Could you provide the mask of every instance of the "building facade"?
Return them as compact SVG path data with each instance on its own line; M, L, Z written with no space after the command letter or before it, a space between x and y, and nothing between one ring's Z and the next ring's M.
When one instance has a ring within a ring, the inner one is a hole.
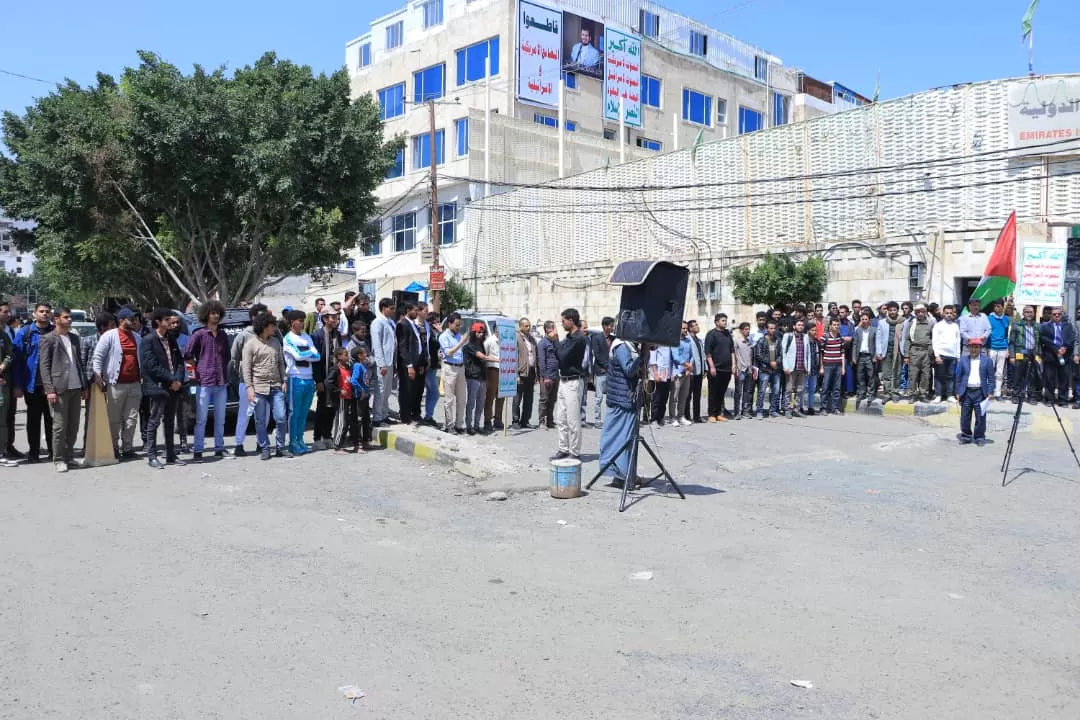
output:
M27 277L32 274L35 258L32 253L20 251L12 238L12 234L16 226L13 222L0 217L0 271L5 271L21 277Z
M791 123L800 102L800 74L769 53L653 3L627 0L428 0L412 3L371 23L371 31L346 44L346 57L355 97L370 92L380 103L386 133L405 140L398 162L379 191L383 216L381 236L366 239L354 265L359 279L380 295L427 277L434 241L439 243L440 262L452 276L468 275L473 258L462 253L462 232L470 203L520 183L537 183ZM437 168L437 196L432 213L430 169L433 153ZM818 114L846 107L817 99L814 112Z
M579 307L587 318L613 314L619 303L619 289L606 283L613 267L622 260L645 258L674 260L691 268L686 314L705 321L719 311L744 320L753 316L732 294L730 269L755 264L766 252L824 256L829 271L828 301L876 303L892 299L964 302L979 281L1002 225L1014 210L1018 216L1020 244L1046 243L1069 248L1064 303L1072 312L1080 300L1080 75L984 82L935 90L756 133L721 140L487 198L470 205L462 249L468 266L466 275L480 305L510 314L554 319L565 306Z

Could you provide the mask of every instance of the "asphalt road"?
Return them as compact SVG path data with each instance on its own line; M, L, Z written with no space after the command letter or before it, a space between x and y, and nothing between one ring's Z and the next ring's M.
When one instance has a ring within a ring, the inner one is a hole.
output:
M389 451L344 457L323 453L292 461L237 459L152 473L142 463L55 475L47 465L4 470L0 478L0 714L4 718L706 718L1080 718L1080 581L1076 563L1080 478L1062 439L1021 436L1013 482L1003 490L996 472L1004 440L982 449L949 443L953 432L909 421L848 415L843 418L735 423L658 431L653 438L690 497L647 493L622 516L615 511L616 491L598 486L584 498L559 502L542 493L523 493L495 503L463 490L461 478ZM494 451L527 464L554 450L551 432L490 440ZM337 690L350 683L368 695L351 705ZM598 433L589 430L585 452L594 452Z

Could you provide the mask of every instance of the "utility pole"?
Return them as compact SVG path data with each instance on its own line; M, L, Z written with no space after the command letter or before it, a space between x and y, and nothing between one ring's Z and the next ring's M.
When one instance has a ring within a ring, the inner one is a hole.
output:
M440 215L438 202L437 171L435 104L433 100L428 100L429 110L430 177L431 191L431 226L430 238L432 245L432 262L431 269L436 270L439 266L439 248L441 240L441 232L439 224ZM439 290L430 289L432 310L439 312ZM429 272L429 290L430 288L431 275Z

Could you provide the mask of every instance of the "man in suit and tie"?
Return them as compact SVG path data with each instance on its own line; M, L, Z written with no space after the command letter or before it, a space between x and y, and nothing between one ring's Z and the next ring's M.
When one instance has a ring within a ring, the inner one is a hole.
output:
M397 368L399 376L399 414L401 423L406 424L413 422L420 423L422 419L421 414L417 412L418 406L417 400L423 390L425 375L428 363L428 348L417 324L417 306L410 302L406 302L403 307L404 313L398 322L396 331L397 353Z
M994 363L989 356L982 353L983 341L982 337L970 337L967 343L968 354L961 356L957 363L955 371L955 390L957 399L961 404L961 432L958 436L959 444L964 445L974 443L979 446L985 445L986 416L981 407L981 403L992 395L995 383ZM972 433L972 413L975 413L975 427Z
M1050 322L1043 323L1040 329L1040 344L1042 352L1044 380L1044 385L1047 395L1047 402L1056 403L1063 406L1067 405L1069 393L1069 379L1072 362L1072 354L1076 339L1072 325L1064 320L1062 307L1054 307L1051 312Z

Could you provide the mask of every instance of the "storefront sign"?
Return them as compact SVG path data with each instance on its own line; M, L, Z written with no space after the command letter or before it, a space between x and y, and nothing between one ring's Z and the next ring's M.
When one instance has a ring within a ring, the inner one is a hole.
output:
M1009 112L1009 136L1010 148L1016 149L1043 147L1046 154L1060 154L1062 150L1070 149L1080 155L1080 78L1048 78L1047 79L1018 81L1010 84L1008 92Z

